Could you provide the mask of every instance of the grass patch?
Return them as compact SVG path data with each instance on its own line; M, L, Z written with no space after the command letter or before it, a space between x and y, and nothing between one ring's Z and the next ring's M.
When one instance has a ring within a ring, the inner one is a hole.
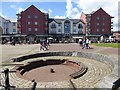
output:
M92 43L92 45L105 47L111 47L116 48L120 48L120 43Z

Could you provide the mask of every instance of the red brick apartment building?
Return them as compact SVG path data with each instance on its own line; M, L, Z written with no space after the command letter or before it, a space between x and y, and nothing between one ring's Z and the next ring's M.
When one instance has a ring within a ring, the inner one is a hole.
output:
M32 5L25 10L18 14L17 15L17 24L18 24L17 26L19 34L23 35L27 35L28 38L27 39L32 42L33 41L35 40L36 36L44 36L48 34L48 14L42 12L33 5Z
M27 9L23 11L18 14L17 15L17 23L18 33L25 39L23 40L27 42L29 41L30 43L34 43L34 41L38 41L42 39L43 38L48 38L50 28L49 30L49 26L51 24L47 21L51 20L49 19L49 15L40 11L40 10L33 5L31 5L31 6L27 8ZM85 27L83 31L85 31L84 33L89 36L89 35L94 36L100 37L102 35L109 36L111 34L111 30L113 27L113 23L111 19L114 18L107 13L101 8L89 14L86 14L82 13L80 19L85 25L83 26ZM57 31L58 30L64 25L58 25L59 27L59 29L58 28L54 29ZM73 28L75 25L72 28L67 28L71 31L73 31L74 28ZM70 25L70 27L73 25L70 23L69 27ZM67 19L62 20L64 21ZM79 34L78 34L79 36L81 35ZM64 34L63 32L62 34Z
M96 11L93 11L93 12L89 14L84 14L83 11L80 18L86 25L86 34L91 35L105 35L109 36L111 33L111 29L113 29L113 24L112 26L113 23L111 19L114 18L107 13L101 8Z

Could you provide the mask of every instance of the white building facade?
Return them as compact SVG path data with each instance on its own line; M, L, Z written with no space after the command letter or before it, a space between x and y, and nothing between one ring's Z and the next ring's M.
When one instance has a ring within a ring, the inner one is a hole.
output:
M82 37L80 36L85 36L85 24L79 19L71 19L67 18L65 19L49 19L49 35L50 35L57 41L65 41L66 40L71 42L73 39L77 37L78 38ZM75 40L75 41L79 41L77 40L79 39Z
M0 16L0 32L3 34L17 34L17 22L11 22L11 21L4 18Z
M85 30L85 24L79 19L70 19L66 18L68 19L50 19L49 22L49 34L60 34L71 35L80 34L84 34L85 33L84 28Z
M4 34L8 33L8 23L11 21L4 19L6 18L4 18L0 16L0 27L2 31L1 30L2 34Z
M17 22L10 22L9 25L9 29L8 27L9 31L8 29L9 34L17 34L18 33L17 30Z

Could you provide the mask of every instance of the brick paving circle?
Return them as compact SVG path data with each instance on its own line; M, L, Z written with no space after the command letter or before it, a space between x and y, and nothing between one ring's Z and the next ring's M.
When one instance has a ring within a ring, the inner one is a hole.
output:
M97 83L98 83L108 75L110 75L112 71L113 68L108 64L103 63L95 60L81 58L75 57L57 57L58 56L54 57L55 56L51 57L43 57L44 59L49 58L65 58L74 60L79 62L79 61L83 63L88 66L88 72L86 74L79 78L75 80L76 79L72 79L72 81L75 85L76 88L97 88ZM85 52L97 53L111 55L111 57L112 57L114 53L116 55L118 51L117 49L102 47L92 46L91 45L92 49L81 49L81 47L77 44L53 44L49 46L49 51L75 51L80 52L78 51ZM8 46L4 46L3 53L7 53L3 55L3 60L10 58L11 58L22 55L34 53L40 52L39 49L39 45L24 45L24 47L19 46L15 46L15 47L10 46L10 49ZM17 73L11 73L9 74L10 78L10 85L12 86L16 86L18 88L31 88L32 84L32 82L31 81L20 78L15 74ZM63 81L47 82L41 82L37 83L37 88L70 88L71 86L70 82L67 80ZM1 79L0 79L2 84L4 85L4 75L5 74L1 73ZM8 66L10 65L2 67L2 69L8 68L12 70L13 66ZM101 84L101 87L107 86L106 84L112 81L105 81L107 82L103 83L104 85ZM14 51L13 55L10 51L11 51L11 47ZM26 61L22 61L24 62L19 62L25 64L26 64ZM35 59L30 60L31 61ZM43 52L45 51L40 51ZM23 48L25 49L22 49ZM18 52L19 51L21 52Z
M92 88L96 87L96 85L101 79L105 77L105 76L110 74L112 70L111 66L108 64L103 63L95 60L83 58L77 57L60 56L59 56L53 56L49 57L42 57L39 59L53 59L51 58L58 59L67 59L72 60L76 62L81 62L87 66L88 68L88 72L87 70L86 74L81 77L76 79L72 79L72 81L74 84L76 88ZM45 82L38 82L37 84L37 88L71 88L71 82L70 84L69 80L63 80L61 81ZM15 74L17 73L10 73L10 84L19 88L30 88L32 86L32 82L30 80L22 79L24 78L20 78ZM29 59L26 61L21 62L24 63L35 60L37 59L30 59L29 61ZM3 74L2 76L4 76Z
M27 80L31 80L29 81L35 80L37 82L48 82L59 81L68 80L72 78L68 75L75 73L77 70L78 72L78 69L73 67L69 65L70 66L66 65L48 65L46 66L40 67L35 69L29 70L31 71L26 72L22 75L22 79L23 78ZM53 69L54 69L55 72L53 73L50 72L51 67ZM17 73L18 75L20 74L18 73Z

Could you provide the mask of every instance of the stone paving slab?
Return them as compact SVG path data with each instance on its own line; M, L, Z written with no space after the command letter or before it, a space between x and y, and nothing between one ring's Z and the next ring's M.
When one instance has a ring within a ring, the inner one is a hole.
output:
M94 76L94 78L95 80L92 79L93 75L86 74L88 78L87 79L84 75L82 78L82 79L74 81L73 79L73 82L76 82L81 84L76 84L77 87L87 88L90 87L88 88L95 87L100 87L101 89L102 85L104 87L109 87L111 86L109 82L109 81L113 80L114 82L118 77L117 75L115 78L115 75L111 76L104 77L103 79L99 79L101 78L107 74L111 72L111 71L107 69L109 68L104 69L105 71L102 71L103 69L101 69L102 67L99 69L98 69L99 64L94 64L94 68L95 67L94 69L91 64L92 63L87 63L84 61L82 62L92 67L88 67L92 70L87 71L89 72L87 73L95 73ZM73 44L51 44L49 48L49 51L72 51L83 52L98 53L110 56L110 57L115 58L114 60L118 59L119 49L109 48L103 47L91 46L91 49L81 49L81 47L77 44L71 43ZM2 48L2 53L0 53L0 56L2 56L2 60L3 64L6 63L12 63L8 61L10 61L11 57L12 58L20 56L34 53L43 52L48 52L46 51L39 51L39 45L37 44L33 44L35 45L15 45L17 46L5 45L1 46ZM27 83L25 81L22 85L21 83L21 85L16 83L18 87L22 87L23 84L24 88L25 86L28 87L31 85L31 82ZM63 87L65 85L65 87L71 87L68 84L70 83L66 84L68 85L65 84L63 84L63 86L59 85L61 86L59 87ZM2 69L8 68L12 69L14 67L5 66L7 67L2 67ZM86 82L89 83L89 85L87 85L86 87ZM12 76L11 78L15 77L14 76L10 75ZM99 73L97 72L98 70L100 71ZM115 60L116 64L118 63ZM55 87L58 85L54 85ZM19 78L17 78L18 80L19 81ZM23 81L20 80L22 83ZM118 71L114 72L117 73L117 72ZM97 82L100 81L100 83ZM65 57L68 58L70 57ZM118 69L117 67L116 70ZM13 83L14 85L14 80ZM105 77L105 81L104 79ZM83 81L87 81L85 82ZM51 87L50 85L49 87ZM97 77L98 76L100 77ZM38 85L39 87L39 84ZM44 85L43 86L44 88Z
M72 79L73 83L75 84L77 88L92 88L90 87L94 88L95 87L94 85L102 78L111 72L111 71L110 67L108 70L108 66L110 66L105 64L94 60L82 58L76 57L67 57L63 56L57 57L53 56L51 57L43 57L40 59L44 59L42 58L46 59L55 58L53 59L57 58L55 59L62 58L60 59L66 58L79 62L83 62L84 64L88 66L88 68L89 68L87 73L81 77L77 79ZM46 82L41 82L37 84L37 88L62 88L62 87L66 88L70 88L70 83L67 81L63 81L61 82L52 82L44 83ZM27 80L21 79L18 77L17 77L15 73L10 73L10 79L11 85L15 85L16 86L19 88L21 87L22 89L23 85L25 87L30 87L31 83L30 85ZM29 60L25 61L23 62L28 62Z

